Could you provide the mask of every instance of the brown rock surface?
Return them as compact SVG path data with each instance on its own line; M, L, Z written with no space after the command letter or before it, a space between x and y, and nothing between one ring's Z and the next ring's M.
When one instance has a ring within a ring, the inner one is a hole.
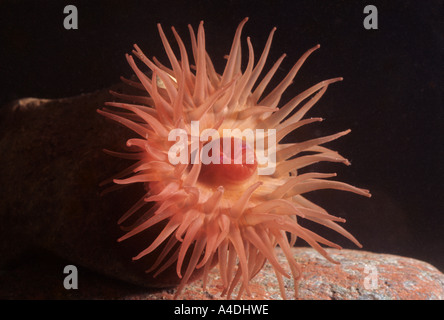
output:
M107 120L95 111L104 106L104 102L113 100L107 89L75 97L55 100L28 98L21 99L4 107L0 119L0 184L3 188L0 197L0 267L19 256L22 251L32 246L46 249L86 267L117 278L149 287L162 287L175 285L178 281L166 272L156 280L143 273L156 257L149 255L135 263L131 260L142 248L139 242L148 243L152 241L154 234L144 234L120 243L115 242L124 233L117 224L119 217L142 196L144 190L138 186L121 189L103 196L100 194L106 187L99 187L100 183L126 168L130 162L103 153L104 148L121 151L126 142L129 131ZM113 90L121 90L121 86L114 86Z

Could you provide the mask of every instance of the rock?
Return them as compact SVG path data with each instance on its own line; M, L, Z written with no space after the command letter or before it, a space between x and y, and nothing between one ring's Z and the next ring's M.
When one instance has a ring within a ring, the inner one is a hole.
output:
M309 248L293 248L294 255L299 263L303 266L303 274L298 286L298 298L304 300L444 300L444 274L428 263L410 258L387 254L380 254L356 250L348 250L326 249L333 259L341 263L336 265L329 262L313 249ZM248 299L281 299L278 284L271 266L268 262L263 269L252 282L253 297L244 297ZM219 299L219 288L221 284L216 271L213 280L206 291L202 291L202 281L197 281L189 286L182 298L191 300L204 299ZM174 294L167 291L163 291L147 295L147 299L169 299ZM287 298L294 298L294 290L293 281L285 279ZM277 248L278 261L284 265L286 260L281 250Z
M299 299L310 300L426 300L444 300L444 275L428 263L414 259L393 255L372 253L364 251L327 249L330 255L341 264L335 265L326 260L311 248L293 248L294 255L303 267L303 274L298 286ZM2 270L0 274L0 299L109 299L132 300L167 300L173 298L176 289L149 289L132 285L79 266L79 288L75 290L66 290L63 286L63 267L72 262L46 254L41 254L28 257L11 268ZM272 267L267 263L264 268L251 282L252 297L244 296L243 299L262 300L282 299ZM187 286L181 298L187 300L215 300L224 299L220 294L221 281L216 268L211 272L211 279L207 286L206 290L202 290L202 281L198 280ZM285 280L287 294L287 298L294 298L293 281ZM285 258L280 249L276 248L278 259L281 263L285 263Z
M148 287L169 287L177 284L177 277L168 272L155 279L146 275L144 271L151 265L155 256L149 255L136 262L131 260L141 249L140 242L151 243L155 234L144 234L120 243L116 240L125 233L117 224L119 217L138 200L144 192L143 188L128 187L102 196L99 184L127 167L131 162L110 156L102 152L104 148L121 152L131 131L114 123L97 114L96 109L103 107L105 102L114 100L107 89L75 97L55 100L28 98L18 100L3 108L0 120L0 184L2 188L0 195L0 267L16 259L31 246L45 249L85 267L116 278ZM112 90L121 90L121 86L114 86Z
M335 299L348 300L352 299L397 300L444 300L444 274L428 263L410 258L387 254L380 254L356 250L345 250L327 249L331 256L341 264L333 265L321 257L313 250L296 249L295 253L301 263L307 263L304 269L303 282L299 287L301 299Z

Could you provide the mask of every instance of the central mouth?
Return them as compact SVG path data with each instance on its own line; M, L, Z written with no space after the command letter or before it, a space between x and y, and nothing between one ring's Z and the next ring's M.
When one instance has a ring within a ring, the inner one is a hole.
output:
M234 137L228 138L220 138L209 142L203 147L209 147L208 155L211 159L217 161L203 161L201 171L199 177L199 181L215 185L220 185L224 186L241 183L248 180L257 170L258 165L254 149L245 140ZM216 155L212 153L216 151Z

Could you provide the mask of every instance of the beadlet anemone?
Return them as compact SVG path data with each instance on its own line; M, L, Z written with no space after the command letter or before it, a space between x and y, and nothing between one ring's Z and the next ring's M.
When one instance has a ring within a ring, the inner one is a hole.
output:
M312 86L281 106L281 96L291 83L304 62L320 45L313 47L302 56L275 88L264 94L285 56L281 56L265 74L264 68L276 28L272 28L262 53L256 63L251 40L247 37L248 59L246 67L242 71L241 34L247 18L238 27L223 72L218 74L206 50L203 22L199 25L197 35L189 25L194 64L190 64L190 57L180 36L173 26L172 31L179 49L179 57L173 50L159 23L157 27L171 66L166 66L154 58L150 60L136 44L133 53L148 70L144 73L130 54L125 56L138 80L122 79L126 83L140 91L140 95L112 92L118 102L109 102L99 113L129 128L139 136L128 139L126 152L105 151L111 155L136 161L130 167L104 182L118 184L110 188L140 183L146 192L118 221L126 232L118 241L123 241L160 224L162 228L153 242L147 243L133 259L137 260L157 250L157 259L147 271L157 275L173 265L180 280L176 298L199 270L205 282L211 269L218 264L223 285L222 294L230 297L239 284L238 298L245 293L251 295L249 283L268 261L275 270L281 293L285 297L283 277L290 277L276 259L275 248L279 245L286 257L296 289L301 270L292 254L291 248L299 236L331 262L335 262L321 246L341 247L298 224L298 218L307 219L332 229L361 247L360 243L336 222L345 222L304 197L305 193L321 189L339 189L370 197L369 191L341 182L327 179L337 174L312 172L300 173L300 169L321 161L349 163L343 156L321 145L347 134L350 130L297 143L283 143L281 139L301 127L324 119L303 117L325 93L330 84L343 80L338 78L326 80ZM241 134L246 130L259 130L264 135L256 135L250 140ZM200 161L199 153L222 160L218 163ZM226 129L239 130L228 138L222 134ZM170 134L178 129L185 133L184 139ZM270 161L266 164L258 154L266 155ZM217 142L220 147L208 148L209 143ZM180 154L185 161L171 161ZM212 129L212 135L204 134ZM272 170L264 170L272 164ZM198 122L198 129L192 126Z

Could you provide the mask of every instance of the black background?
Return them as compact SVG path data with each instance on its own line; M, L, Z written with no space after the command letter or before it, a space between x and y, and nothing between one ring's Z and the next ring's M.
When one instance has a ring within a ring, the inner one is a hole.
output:
M309 58L284 96L284 101L319 81L341 75L345 80L331 86L319 103L307 115L327 118L322 124L312 126L303 136L330 134L351 128L351 134L327 145L352 161L350 168L340 165L319 165L316 169L338 172L338 179L370 190L374 196L370 199L337 191L321 191L309 196L332 213L347 219L346 227L362 242L365 250L403 255L427 261L444 271L443 220L443 123L444 117L442 96L443 62L443 1L201 1L41 1L5 0L0 3L0 73L0 106L14 99L25 97L54 98L72 96L104 88L119 82L119 75L132 75L124 57L136 42L148 56L155 56L167 63L155 23L161 22L169 38L173 38L169 28L173 24L189 46L187 23L196 29L201 19L205 21L207 49L220 73L238 23L247 15L250 19L243 32L244 48L246 36L250 36L258 57L273 26L278 28L266 68L284 52L287 56L277 73L276 84L305 51L319 43L322 47ZM79 13L79 30L63 29L63 8L70 3L76 5ZM378 8L379 30L366 30L363 26L364 8L369 3ZM351 243L325 230L319 231L347 248L355 248Z

